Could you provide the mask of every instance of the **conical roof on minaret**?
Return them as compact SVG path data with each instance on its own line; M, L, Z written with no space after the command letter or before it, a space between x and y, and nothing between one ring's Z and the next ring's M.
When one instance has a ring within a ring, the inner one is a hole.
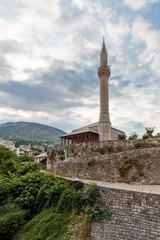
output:
M107 55L107 52L104 38L103 36L103 41L102 46L101 53L104 52L106 52Z
M100 59L100 66L108 65L108 56L105 44L104 38L103 36L102 50L101 48Z

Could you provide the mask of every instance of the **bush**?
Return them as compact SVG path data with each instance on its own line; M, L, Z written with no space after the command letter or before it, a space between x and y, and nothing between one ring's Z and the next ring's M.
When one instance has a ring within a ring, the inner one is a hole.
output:
M142 137L143 140L148 139L150 137L148 135L144 134Z
M138 134L136 132L132 132L128 139L129 140L136 140L138 138Z
M153 133L155 129L155 127L150 127L152 126L148 127L145 128L146 132L142 137L142 139L154 138L153 137Z
M153 133L155 129L155 127L149 126L151 127L147 127L145 128L146 132L146 135L150 136L148 137L153 137Z
M128 137L124 134L120 134L122 135L118 135L118 140L126 140L126 137Z
M157 144L144 141L138 141L134 143L135 148L137 149L141 147L154 147L159 146Z
M60 159L62 162L65 158L62 154L59 159Z
M18 157L15 152L10 150L7 148L3 146L0 146L0 174L8 175L8 171L12 173L17 171L16 170L19 168L20 164L20 161Z
M108 152L110 153L114 152L114 150L113 146L108 146Z
M82 199L83 203L83 207L82 208L85 213L87 213L88 217L90 220L94 220L98 221L101 220L104 215L109 219L112 213L107 207L103 207L102 205L102 201L101 201L99 192L98 187L97 185L93 183L87 187L86 188L83 193Z
M98 187L95 184L87 186L81 182L77 182L55 177L55 175L51 173L43 173L39 172L37 163L28 163L20 168L16 175L9 177L5 176L0 179L0 201L1 205L0 212L0 239L4 240L19 239L29 240L48 239L61 239L61 235L65 232L71 218L82 213L90 219L100 220L104 216L110 217L111 213L107 208L103 206L101 201ZM17 236L14 232L19 231ZM26 224L22 227L21 227L24 223ZM27 225L25 221L28 221Z
M34 162L35 160L33 156L29 156L26 154L23 155L25 156L20 156L19 158L21 162Z
M22 166L20 167L18 171L17 170L18 175L24 175L29 172L35 172L36 170L40 170L41 168L41 164L36 162L29 162L27 163L26 163Z
M100 148L99 146L98 151L98 152L102 154L102 155L105 154L106 150L104 147L102 147Z
M89 166L94 166L95 164L95 159L93 158L89 160L88 159L87 164Z
M115 151L116 152L122 152L124 148L123 146L119 144L116 148Z
M65 232L67 232L67 227L71 219L71 214L65 214L55 213L55 209L53 208L48 208L50 209L45 209L40 213L32 218L27 224L23 226L21 230L13 239L15 240L19 239L28 240L50 240L61 239L61 235L62 237Z
M22 210L19 206L15 204L11 204L9 203L0 208L0 238L1 240L5 240L9 239L9 240L14 236L16 232L25 222L25 216L27 212L26 210Z
M145 166L144 162L142 161L143 162L139 162L139 160L134 156L129 156L123 160L123 164L120 166L119 171L121 177L125 177L127 176L130 169L131 169L134 165L136 169L137 169L140 176L142 176L145 174L142 171Z
M157 133L155 136L155 138L160 138L160 133Z

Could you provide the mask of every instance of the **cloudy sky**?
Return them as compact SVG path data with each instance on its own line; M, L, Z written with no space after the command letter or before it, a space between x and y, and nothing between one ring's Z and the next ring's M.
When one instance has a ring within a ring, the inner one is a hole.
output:
M111 67L111 76L109 81L110 95L110 115L112 126L121 129L128 134L135 131L141 134L146 126L156 126L156 132L160 132L160 0L57 0L0 0L0 84L0 123L11 121L24 121L44 123L61 129L67 132L78 127L98 121L99 117L99 81L96 70L99 66L99 57L102 41L104 35L109 58L109 63Z

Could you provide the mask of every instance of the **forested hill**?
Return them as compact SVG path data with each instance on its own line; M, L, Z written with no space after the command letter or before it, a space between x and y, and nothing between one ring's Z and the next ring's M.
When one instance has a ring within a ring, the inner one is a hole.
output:
M29 139L53 141L59 141L60 139L59 137L64 134L66 133L63 131L47 125L31 122L7 122L9 123L1 124L0 125L0 137L4 137L6 139Z

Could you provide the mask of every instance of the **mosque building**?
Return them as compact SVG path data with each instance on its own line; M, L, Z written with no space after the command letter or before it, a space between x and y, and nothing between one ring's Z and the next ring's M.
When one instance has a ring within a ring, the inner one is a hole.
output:
M61 145L66 145L84 143L97 141L116 140L117 140L119 135L124 135L125 133L124 132L119 130L112 127L111 126L109 111L109 95L108 82L110 75L110 67L108 64L108 56L104 40L104 37L101 51L100 56L100 66L98 69L98 74L100 81L100 111L99 122L94 123L80 128L72 131L73 132L61 136Z

